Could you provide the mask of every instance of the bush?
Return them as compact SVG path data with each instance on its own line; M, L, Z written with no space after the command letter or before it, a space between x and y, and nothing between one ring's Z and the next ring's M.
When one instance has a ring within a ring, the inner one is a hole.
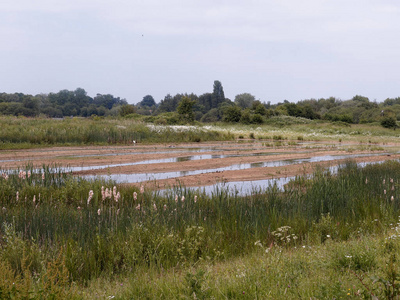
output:
M256 124L262 124L264 121L263 117L259 114L255 114L252 118L251 123Z
M395 129L397 127L397 123L395 118L393 117L387 116L389 117L384 117L381 121L381 125L386 128L391 128Z

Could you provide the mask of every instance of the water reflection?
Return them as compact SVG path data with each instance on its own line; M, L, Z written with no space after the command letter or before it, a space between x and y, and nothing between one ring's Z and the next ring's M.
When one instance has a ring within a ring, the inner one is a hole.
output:
M330 155L299 159L282 160L278 161L234 164L226 167L184 171L180 171L157 173L147 173L125 174L98 175L101 177L108 178L120 183L134 183L151 180L158 180L182 177L187 176L218 172L243 170L251 168L268 167L277 167L304 163L309 162L318 162L351 158L366 156L374 156L370 154L354 154L352 155L346 155L334 156ZM88 178L96 176L85 176Z

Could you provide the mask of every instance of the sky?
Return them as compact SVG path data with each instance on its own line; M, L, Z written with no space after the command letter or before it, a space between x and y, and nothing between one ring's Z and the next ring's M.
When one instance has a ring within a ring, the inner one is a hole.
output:
M64 89L74 90L80 86L93 98L96 94L109 94L125 99L132 104L140 102L145 95L152 95L158 104L167 94L188 93L202 94L212 92L214 80L220 80L226 97L232 100L240 93L250 93L263 102L279 103L285 100L295 102L306 99L335 97L346 100L360 94L382 103L387 98L400 97L400 1L390 0L155 0L1 0L0 5L0 92L11 93L18 92L27 94L54 93Z

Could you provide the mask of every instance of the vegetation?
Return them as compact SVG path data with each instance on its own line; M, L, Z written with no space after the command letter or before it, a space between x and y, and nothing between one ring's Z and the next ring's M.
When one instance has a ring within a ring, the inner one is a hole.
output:
M74 91L63 90L57 93L43 94L33 96L20 93L8 94L0 93L0 114L31 117L40 115L55 118L75 116L85 117L98 116L120 116L131 118L135 115L148 116L145 122L174 125L192 123L196 120L206 123L215 122L222 122L250 124L259 124L268 123L270 118L276 116L287 116L303 118L311 120L323 120L331 122L341 122L352 124L375 123L387 128L397 129L397 122L400 118L400 98L389 98L381 103L372 102L366 97L358 95L349 100L344 101L333 97L327 98L299 100L296 104L285 100L276 104L262 102L249 93L243 93L236 95L234 101L226 98L221 81L215 80L212 93L205 93L199 96L195 94L176 94L175 96L167 95L158 104L151 95L147 95L136 105L129 105L126 100L109 94L105 95L98 94L93 98L89 97L84 89L78 88ZM185 112L181 113L183 107Z
M20 115L32 117L42 114L54 118L61 118L64 116L74 116L89 117L93 115L102 116L111 115L115 116L119 114L119 110L121 106L128 105L126 100L109 94L104 95L98 94L93 98L89 97L84 89L78 88L74 91L63 90L57 93L41 94L35 96L18 93L10 94L0 93L0 114L17 116Z
M161 127L149 126L142 123L129 120L106 119L97 117L91 118L66 118L62 120L55 120L44 118L32 118L0 117L0 125L2 129L0 132L0 149L8 149L26 147L53 145L111 144L132 144L133 140L139 143L185 142L194 142L214 140L228 140L233 138L232 134L211 130L202 130L202 128L189 127L185 128Z
M143 116L135 119L136 114L126 118L104 118L95 116L91 118L69 118L59 119L0 116L0 149L9 149L51 146L88 145L131 145L134 139L137 143L163 143L194 142L224 140L230 140L246 137L252 132L255 138L260 140L270 139L274 136L279 136L291 140L297 140L300 135L306 140L351 140L363 143L382 143L399 140L398 132L388 128L371 124L356 124L350 125L343 122L325 122L321 120L312 120L298 117L282 116L272 116L263 124L221 123L210 125L185 126L175 125L184 115L179 115L172 112L161 116ZM154 124L143 122L151 118ZM236 116L232 112L232 117Z
M92 181L72 177L58 168L46 166L37 171L28 166L22 170L1 172L0 221L1 225L0 260L0 294L6 299L27 297L60 298L66 297L89 298L88 292L99 280L122 283L125 287L113 287L108 283L109 291L122 297L175 298L181 297L204 298L212 296L218 298L310 298L370 297L375 296L393 299L399 292L399 269L397 255L400 244L398 235L400 162L394 161L362 168L349 161L336 175L318 169L311 179L299 177L281 191L275 186L253 191L251 196L242 197L223 189L217 190L211 195L177 186L163 194L125 186L115 186L113 182L96 179Z

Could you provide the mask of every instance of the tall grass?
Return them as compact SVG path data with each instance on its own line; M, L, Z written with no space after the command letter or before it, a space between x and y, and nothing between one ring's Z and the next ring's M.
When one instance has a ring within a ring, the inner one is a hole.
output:
M396 223L400 206L399 182L400 178L400 162L393 161L361 168L349 161L336 175L317 169L312 178L298 177L281 191L277 186L270 186L244 197L223 189L216 190L210 195L178 186L164 194L158 192L144 191L135 187L117 186L111 181L76 178L56 167L43 166L39 171L28 166L22 170L0 172L0 190L0 220L1 226L0 258L5 261L4 270L11 268L19 277L28 272L33 276L43 277L49 270L47 263L57 263L69 282L87 284L97 277L112 278L117 275L132 274L144 268L158 270L167 270L178 267L186 267L205 261L218 262L254 253L261 245L263 249L278 247L288 248L307 244L318 245L327 241L345 241L352 238L381 233L392 223ZM57 262L54 258L63 253Z
M68 118L58 120L37 118L32 119L12 117L0 117L0 125L2 129L0 132L0 149L6 149L15 148L19 146L23 148L31 147L37 145L72 145L95 144L132 144L133 140L140 143L183 142L194 142L216 140L228 140L234 138L228 133L222 133L210 130L192 129L184 131L177 131L172 128L166 127L162 132L153 130L142 123L128 120L118 119L108 119L96 118L90 119Z

